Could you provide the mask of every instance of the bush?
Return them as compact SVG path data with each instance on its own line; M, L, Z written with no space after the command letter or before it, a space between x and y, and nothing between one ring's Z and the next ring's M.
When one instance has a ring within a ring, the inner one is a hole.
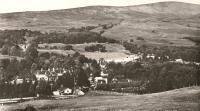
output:
M106 47L100 44L96 44L98 45L87 46L85 47L85 51L92 52L98 51L102 52L106 52Z
M38 111L32 106L29 105L27 106L26 107L23 111Z
M144 38L142 37L137 37L137 41L138 40L144 41Z
M64 48L64 50L73 50L73 46L70 45L66 45Z
M56 46L51 46L50 49L58 49L58 47Z

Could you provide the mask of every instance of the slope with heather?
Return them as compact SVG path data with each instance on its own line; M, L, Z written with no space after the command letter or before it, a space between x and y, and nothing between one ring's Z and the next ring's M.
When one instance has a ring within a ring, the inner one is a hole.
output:
M135 43L139 44L160 45L186 46L193 46L196 44L191 41L183 38L188 37L199 37L200 23L199 15L200 5L192 4L177 2L162 2L158 3L134 6L119 7L103 6L93 6L85 7L70 9L60 10L32 12L22 12L14 13L0 14L0 29L25 29L38 30L46 32L53 31L68 31L71 27L93 26L97 26L100 24L113 24L115 25L111 28L104 30L103 36L120 40L128 40L133 39ZM144 38L144 41L138 40L138 36Z

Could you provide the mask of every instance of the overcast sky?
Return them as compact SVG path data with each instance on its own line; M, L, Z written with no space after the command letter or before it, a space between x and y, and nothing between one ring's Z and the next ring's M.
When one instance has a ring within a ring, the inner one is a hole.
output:
M159 2L168 1L170 0L0 0L0 13L14 12L29 11L39 11L48 10L63 9L79 7L95 5L99 5L116 6L121 6L134 5L150 3ZM191 3L200 4L200 0L173 0L175 1Z

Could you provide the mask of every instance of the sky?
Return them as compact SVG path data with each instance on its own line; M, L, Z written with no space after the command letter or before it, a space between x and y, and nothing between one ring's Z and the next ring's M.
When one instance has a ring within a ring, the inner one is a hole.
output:
M171 0L0 0L0 13L20 12L25 11L41 11L50 10L65 9L79 7L90 6L97 5L116 6L122 6L135 5L151 3L160 2L169 1ZM200 4L200 0L172 0L175 1L184 2L189 3Z

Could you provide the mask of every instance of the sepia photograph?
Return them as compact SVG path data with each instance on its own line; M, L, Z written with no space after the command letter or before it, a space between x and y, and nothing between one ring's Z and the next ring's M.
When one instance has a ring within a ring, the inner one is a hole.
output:
M0 111L200 111L200 0L101 0L0 0Z

